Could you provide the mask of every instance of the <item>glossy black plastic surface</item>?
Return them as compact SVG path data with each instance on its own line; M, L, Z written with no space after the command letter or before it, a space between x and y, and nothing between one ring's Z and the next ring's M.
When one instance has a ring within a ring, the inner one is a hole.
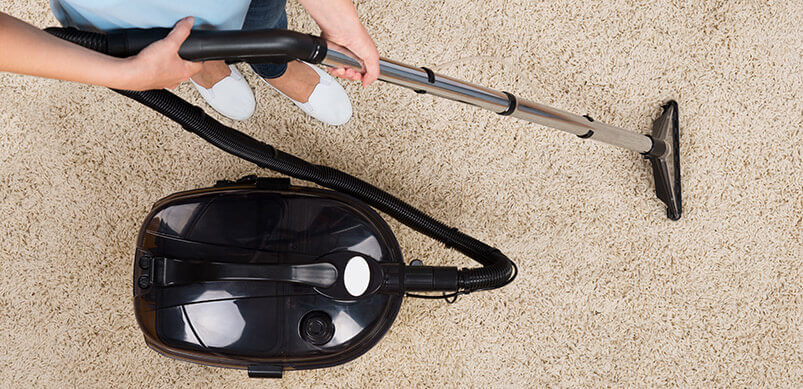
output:
M311 63L318 64L325 58L327 51L326 41L319 37L281 29L243 31L239 30L227 31L192 31L180 47L179 54L182 58L193 61L225 60L229 63L243 61L254 64L261 63L286 63L296 59ZM154 28L150 29L123 29L107 33L107 54L119 57L129 57L137 54L143 49L154 42L163 39L171 30L167 28Z
M134 302L137 319L150 346L171 357L223 367L275 366L281 369L317 368L344 363L364 353L382 337L394 320L402 300L401 293L379 290L377 277L387 277L394 273L380 274L382 267L403 263L400 249L390 229L375 211L351 197L332 191L289 186L267 188L246 184L177 193L156 203L140 231L134 263ZM337 287L319 288L301 283L260 280L200 281L168 284L156 282L159 261L168 258L186 261L242 264L293 265L330 261L342 269L336 258L359 255L371 260L373 280L368 292L359 298L341 299Z
M656 196L667 205L667 216L672 220L680 220L682 213L682 200L679 131L679 111L677 102L673 101L668 102L664 107L664 113L654 122L652 136L654 144L653 149L645 156L652 162Z

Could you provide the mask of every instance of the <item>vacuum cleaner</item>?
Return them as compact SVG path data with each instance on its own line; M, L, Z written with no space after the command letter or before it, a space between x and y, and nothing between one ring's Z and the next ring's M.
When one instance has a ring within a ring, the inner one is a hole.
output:
M393 196L361 180L330 167L311 164L224 125L167 90L135 91L115 90L163 114L224 151L271 170L327 188L323 189L292 185L287 178L245 177L236 181L220 181L212 187L176 193L157 201L143 223L137 240L133 274L134 311L148 346L167 356L214 366L247 369L250 377L281 377L284 370L321 368L341 364L358 357L375 345L391 326L405 296L453 301L460 295L499 288L516 278L517 266L499 250L438 221ZM666 204L668 217L676 221L681 215L681 199L677 103L668 102L649 135L636 134L594 120L522 99L508 92L497 91L383 58L380 62L380 80L562 130L579 136L636 151L652 162L656 194ZM224 60L228 62L279 63L296 59L328 66L345 66L361 70L361 66L347 50L329 44L320 37L284 30L254 31L193 31L178 52L185 60ZM393 233L376 209L480 263L481 267L426 266L419 259L406 264ZM170 29L132 29L103 34L66 28L47 28L48 33L94 50L119 57L130 56L167 35Z

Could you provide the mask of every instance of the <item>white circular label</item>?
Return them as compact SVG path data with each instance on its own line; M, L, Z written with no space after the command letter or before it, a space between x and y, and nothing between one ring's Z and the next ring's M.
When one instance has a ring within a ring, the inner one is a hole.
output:
M345 287L349 294L356 297L361 296L368 288L370 281L370 269L366 260L360 256L355 256L350 259L346 265L344 273L344 281Z

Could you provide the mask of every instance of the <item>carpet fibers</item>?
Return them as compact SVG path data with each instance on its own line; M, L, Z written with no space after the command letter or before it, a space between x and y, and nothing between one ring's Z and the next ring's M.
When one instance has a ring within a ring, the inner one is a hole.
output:
M282 381L249 380L242 371L213 368L171 360L147 348L134 319L131 298L132 261L137 228L154 201L168 194L250 174L274 175L221 152L153 112L103 88L0 73L0 387L406 387L677 386L686 387L803 386L802 168L803 82L803 7L796 1L677 1L660 0L440 1L436 2L365 0L357 7L383 56L489 86L645 134L666 100L677 99L680 108L684 211L681 221L671 222L654 194L649 163L631 152L382 83L364 89L348 83L356 114L346 126L331 127L315 122L247 72L258 99L258 113L248 121L226 123L310 161L329 165L363 178L505 252L520 265L520 278L504 289L462 297L456 304L407 299L392 329L375 348L353 362L325 370L288 372ZM462 256L390 220L408 261L419 257L429 264L473 265ZM0 0L0 10L42 27L56 24L44 1ZM292 29L315 33L317 28L296 2L287 6ZM176 93L203 106L190 85L182 84Z

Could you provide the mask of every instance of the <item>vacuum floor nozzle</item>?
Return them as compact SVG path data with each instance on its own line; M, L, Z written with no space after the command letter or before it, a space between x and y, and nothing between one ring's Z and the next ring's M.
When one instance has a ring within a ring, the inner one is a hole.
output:
M677 102L669 101L664 107L664 113L654 122L652 136L654 143L653 150L646 154L646 158L652 163L655 188L657 197L667 205L667 217L672 220L679 220L682 213L681 178L679 140L679 111Z

